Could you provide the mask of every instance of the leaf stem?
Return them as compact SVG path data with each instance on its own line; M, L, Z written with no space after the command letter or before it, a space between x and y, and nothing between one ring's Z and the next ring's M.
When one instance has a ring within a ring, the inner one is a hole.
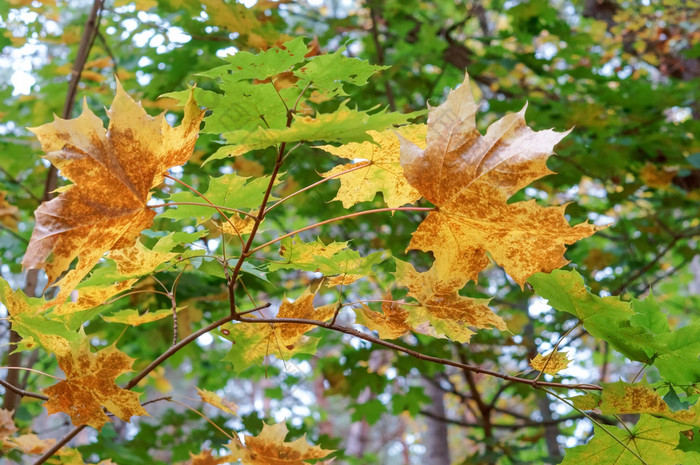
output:
M251 255L263 248L304 231L318 227L326 224L364 215L368 214L395 211L436 211L437 209L433 207L406 207L390 208L383 208L361 211L319 222L291 232L258 246L251 250L246 252L247 255Z
M273 209L284 202L304 192L317 186L330 180L359 169L365 168L369 165L364 165L360 166L357 166L347 170L333 174L303 188L285 197L269 207L267 209L264 214L265 216Z
M247 216L251 217L253 219L257 219L257 217L249 212L242 210L234 208L223 206L211 204L207 204L195 202L168 202L168 203L149 205L149 208L156 208L173 206L186 205L199 206L206 207L223 210L231 211Z

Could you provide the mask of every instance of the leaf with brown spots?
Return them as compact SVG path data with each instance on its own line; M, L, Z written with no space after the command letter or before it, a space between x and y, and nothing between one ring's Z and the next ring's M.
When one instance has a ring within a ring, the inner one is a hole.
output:
M284 298L276 318L295 318L322 321L330 319L335 312L336 306L332 304L314 308L313 303L316 294L307 289L303 294L292 302ZM279 330L281 341L285 346L292 346L298 343L301 337L315 326L309 325L290 323L282 323L275 325Z
M6 193L0 190L0 224L14 231L17 231L17 224L19 217L19 211L18 207L11 205L6 199Z
M411 327L407 322L409 312L403 309L403 302L393 300L390 292L385 297L386 301L382 303L382 307L383 313L376 312L363 304L360 308L354 309L356 316L356 322L366 327L371 330L377 331L380 338L385 339L396 339L411 331Z
M530 360L530 365L536 370L544 373L553 375L564 369L566 369L571 361L566 354L555 350L544 356L538 353L534 358Z
M429 271L423 273L417 272L411 264L396 259L396 279L399 284L409 289L409 295L418 300L422 307L411 311L410 321L414 323L413 327L428 320L439 335L443 335L459 342L467 342L474 333L469 327L480 328L487 328L494 327L503 331L507 330L506 323L487 306L488 300L484 299L475 299L459 295L458 291L462 287L461 279L444 274L440 268L440 263L436 262Z
M394 208L414 202L420 198L420 193L407 182L399 162L400 152L400 143L397 134L414 143L424 147L426 131L425 125L411 125L382 132L371 131L367 132L373 138L375 142L350 143L337 147L329 145L318 147L338 157L350 159L364 158L366 160L338 166L321 175L327 178L352 169L353 171L336 176L341 182L341 186L334 200L340 200L346 209L360 202L372 201L377 192L382 192L387 207Z
M48 160L74 183L56 198L44 203L35 211L36 223L23 263L25 268L45 268L49 283L54 283L77 256L79 263L56 284L61 287L58 300L63 301L106 252L133 245L140 232L149 227L155 214L147 205L152 188L160 184L169 167L185 164L192 153L203 112L199 110L191 92L185 110L182 124L176 128L170 127L163 114L151 118L118 84L116 95L107 113L110 119L109 128L105 129L101 120L84 105L83 112L78 118L67 120L56 118L54 122L30 129L37 135Z
M414 233L408 248L433 252L436 263L449 277L476 281L479 273L489 264L487 253L522 287L528 277L539 271L550 271L569 263L564 258L565 244L571 244L594 233L597 227L586 223L571 227L564 216L565 206L541 207L533 200L508 204L508 199L533 181L552 173L545 164L555 145L568 133L557 133L551 130L534 131L527 127L524 117L525 110L504 117L491 125L484 137L477 131L475 116L478 105L474 102L467 75L461 87L451 92L444 104L430 109L425 151L406 139L401 141L401 162L408 182L428 200L438 207L437 211L431 212Z
M263 428L259 436L245 436L245 445L236 439L227 444L232 453L231 458L241 460L243 465L305 465L305 461L323 458L330 454L333 450L325 450L317 446L309 444L304 436L292 442L285 442L288 431L285 423L280 423L273 425L263 424Z
M134 359L121 352L113 345L94 353L91 352L87 338L79 344L72 344L72 350L67 354L57 356L59 366L66 375L66 379L44 390L50 399L44 404L49 414L63 412L69 415L74 425L88 425L99 430L110 420L103 410L103 406L122 420L128 422L132 416L148 414L139 402L139 394L119 388L115 382L116 378L123 373L130 372Z

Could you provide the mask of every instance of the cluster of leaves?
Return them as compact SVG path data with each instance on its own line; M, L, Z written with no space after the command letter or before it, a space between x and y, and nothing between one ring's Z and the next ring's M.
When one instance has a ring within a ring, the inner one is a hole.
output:
M663 299L625 299L617 296L646 272L666 276L661 258L670 251L682 260L666 264L671 271L683 270L692 257L690 240L699 233L693 211L694 158L668 143L686 144L688 126L669 127L646 99L620 102L631 91L685 105L694 85L667 87L665 95L644 79L607 78L599 69L618 56L595 55L596 63L581 64L596 33L604 50L613 50L616 34L628 38L624 15L586 24L577 32L546 3L529 1L506 12L518 43L509 42L505 30L489 38L476 7L473 20L443 28L430 15L457 15L450 1L415 17L416 6L403 1L368 5L371 32L361 48L377 55L380 67L350 56L345 46L325 54L318 45L330 42L332 33L321 33L317 42L282 34L278 6L260 2L252 9L215 0L202 3L209 25L178 5L158 1L159 13L188 32L193 42L167 54L169 70L147 87L143 106L181 105L185 110L178 127L163 115L151 118L116 81L116 94L107 113L109 128L85 105L81 115L32 128L47 158L72 184L59 188L57 197L36 207L34 230L17 228L35 208L14 199L42 196L21 177L43 175L44 165L19 159L9 150L1 161L8 192L0 192L0 215L10 246L28 239L23 257L3 248L10 270L45 268L49 290L43 298L33 298L0 279L0 296L17 335L16 351L34 351L52 369L52 353L65 379L25 395L42 399L47 413L65 412L79 431L87 425L101 431L97 447L81 449L109 463L134 463L140 442L117 452L106 446L114 432L109 416L131 421L161 400L181 405L162 369L200 359L195 381L202 401L223 410L247 437L223 429L201 450L173 448L160 437L145 445L175 452L166 460L195 463L294 463L335 457L352 463L352 454L332 439L320 437L323 448L309 445L304 438L285 443L288 427L254 422L208 389L221 389L227 380L216 378L224 366L239 378L254 380L294 361L309 364L327 382L326 393L354 399L352 420L376 423L388 409L420 416L431 400L410 380L417 369L443 389L458 395L464 382L472 393L462 401L484 433L471 436L486 449L472 454L475 461L525 460L557 453L528 445L531 424L511 425L522 430L517 448L503 450L492 420L507 389L509 399L548 396L595 424L594 439L567 452L563 463L670 463L694 463L699 460L692 434L698 426L695 384L700 373L697 321L680 311L666 316L659 302L686 303L677 283ZM578 325L587 337L615 350L621 363L638 362L650 380L633 373L626 382L571 383L572 375L559 373L572 363L560 346ZM83 463L80 452L28 434L16 436L11 419L3 422L3 449L15 455L38 453L59 463ZM563 271L566 248L601 228L582 220L586 212L593 221L605 216L627 220L573 248L569 255L580 271ZM446 94L442 105L412 112L411 98L432 99L437 77L462 85ZM211 37L227 40L237 31L236 46L264 52L239 51L214 68ZM174 92L191 70L175 71L196 50L203 50L197 88ZM429 71L386 66L412 55L419 67L437 54L451 65L432 78ZM525 346L533 375L518 376L524 365L503 360L505 346ZM553 307L548 327L528 315L527 305L537 295ZM556 39L566 42L559 66L551 66L536 54ZM521 110L494 121L493 112L477 123L479 104L473 94L487 96L490 111ZM539 125L578 126L574 134L529 128L522 99L532 100L527 116ZM651 61L656 55L633 43L620 59ZM384 47L395 51L386 57L378 39L381 18L395 18ZM89 62L82 78L102 84L112 71L86 72L104 65ZM395 391L385 373L388 362L408 384ZM455 31L482 28L484 38L455 41ZM553 177L546 163L556 144L564 162L550 162L563 174ZM193 341L211 330L219 337L203 351ZM462 75L456 59L464 49L473 83ZM570 200L571 183L580 190L580 205L551 206ZM379 369L374 358L382 345L394 351ZM348 27L351 17L327 21L331 32ZM371 343L374 350L352 346L340 334ZM667 214L687 229L680 233L662 221ZM188 425L179 431L182 440L199 434ZM640 252L629 259L617 240ZM644 129L648 117L665 137ZM671 63L673 51L661 48L663 63ZM36 104L30 121L46 120ZM613 154L584 160L588 150ZM611 134L639 135L632 144ZM563 199L540 205L547 192ZM388 99L391 108L376 107L380 94ZM668 248L647 240L666 236ZM600 298L596 291L607 288L616 295ZM605 103L575 99L594 94ZM155 387L167 396L148 400ZM139 2L136 9L154 9L156 4ZM293 435L316 431L310 423ZM391 391L389 404L375 397ZM584 165L583 173L560 168ZM33 96L53 92L48 84ZM548 332L550 344L536 342ZM494 396L487 404L478 391Z

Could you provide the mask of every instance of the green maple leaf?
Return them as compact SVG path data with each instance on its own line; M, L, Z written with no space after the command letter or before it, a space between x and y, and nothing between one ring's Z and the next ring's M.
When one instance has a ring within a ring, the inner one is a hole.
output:
M630 359L656 366L664 380L673 384L691 384L700 379L700 324L695 324L671 331L666 317L661 311L652 294L642 301L634 299L630 302L624 302L618 297L599 297L589 292L584 285L583 278L575 271L556 270L549 274L540 273L531 277L529 281L537 294L547 299L553 308L569 313L581 319L586 330L595 337L607 341L617 350Z
M239 176L233 173L217 177L210 177L209 185L204 195L212 204L216 205L245 210L259 207L270 180L270 176L262 176L254 178ZM159 216L163 218L180 219L198 218L199 224L218 212L210 206L190 205L179 205L175 208L169 208ZM189 191L183 191L172 194L169 198L168 202L190 202L202 204L207 203L203 198Z
M668 420L647 415L642 415L638 423L630 429L622 429L609 426L605 426L605 432L599 424L594 426L595 435L588 444L569 449L566 454L562 465L578 465L586 463L600 465L638 465L642 464L651 465L688 465L700 463L700 454L694 453L687 453L677 448L679 443L681 431L689 429L688 427Z
M325 245L320 239L312 242L304 242L299 236L284 238L280 243L279 254L287 261L283 262L274 262L270 263L268 269L274 271L281 269L295 269L303 271L316 271L320 265L316 261L315 257L331 257L342 250L347 248L348 242L333 242Z

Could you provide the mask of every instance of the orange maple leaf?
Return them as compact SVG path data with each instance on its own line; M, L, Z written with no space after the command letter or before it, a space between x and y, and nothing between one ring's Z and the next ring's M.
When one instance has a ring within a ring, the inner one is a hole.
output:
M317 446L313 446L307 442L305 436L292 442L284 442L288 432L285 422L273 425L263 424L262 432L257 436L245 436L245 446L237 440L231 441L228 446L232 452L231 459L241 459L243 465L305 465L306 460L325 458L333 450L325 450Z
M59 367L65 372L66 379L43 390L50 398L44 405L49 413L64 412L70 416L73 424L77 426L85 424L100 430L109 420L102 407L104 407L121 419L128 422L131 417L137 415L149 415L140 404L138 393L119 388L115 382L116 378L123 373L130 371L134 360L119 350L113 345L95 353L91 352L88 341L84 340L80 345L73 344L70 352L57 355Z
M152 118L118 84L116 95L107 113L110 119L109 128L105 129L101 120L84 103L83 112L78 118L67 120L55 118L54 122L30 129L38 138L49 161L74 183L49 202L45 202L35 211L36 223L23 263L24 268L45 268L50 284L68 269L75 257L79 258L77 265L57 285L61 287L57 302L62 302L106 252L132 245L142 230L149 228L155 214L147 205L152 188L160 184L166 171L173 166L184 164L191 155L204 112L198 109L192 91L185 107L183 123L174 129L167 122L163 114Z
M445 103L429 110L427 142L425 151L403 138L401 145L401 161L407 180L428 200L437 206L437 211L431 212L414 233L408 249L432 251L441 270L449 270L449 276L468 281L477 279L478 275L489 263L486 252L522 287L529 276L541 271L548 272L569 263L564 258L565 244L571 244L594 233L597 228L587 223L571 227L563 215L566 206L540 207L533 200L508 204L508 198L535 180L552 173L545 164L555 145L568 133L558 133L551 130L534 131L527 127L524 117L525 110L505 116L491 125L483 137L477 129L475 119L477 108L466 76L462 85L450 93Z

